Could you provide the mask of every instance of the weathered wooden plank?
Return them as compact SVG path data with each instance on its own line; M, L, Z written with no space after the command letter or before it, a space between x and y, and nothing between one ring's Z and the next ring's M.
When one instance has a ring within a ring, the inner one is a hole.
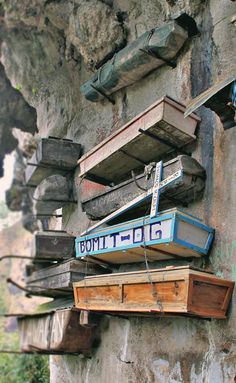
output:
M69 293L72 292L72 282L80 280L84 278L84 276L89 275L98 274L96 273L102 274L108 271L101 266L73 259L73 260L66 261L52 266L34 271L26 280L27 288L34 293L41 293L45 296L52 296L52 297Z
M203 271L196 270L188 266L184 267L170 268L129 273L110 274L105 276L88 277L83 281L74 283L75 307L86 310L128 314L140 313L145 314L152 313L167 314L186 314L209 318L225 318L227 309L234 287L234 282L229 281L218 278L211 274ZM122 290L122 297L120 293ZM226 297L227 301L225 305Z
M181 104L167 97L163 97L118 130L82 157L78 162L80 166L80 176L104 184L118 183L128 178L131 170L140 169L143 165L153 161L159 160L165 154L180 148L189 143L195 140L194 132L197 124L200 120L198 116L192 114L185 119L184 116L185 107Z
M204 191L205 183L205 170L196 160L189 156L181 155L176 158L163 164L163 179L166 179L177 172L181 172L182 176L166 186L163 190L160 196L160 209L162 210L175 204L187 204L201 198ZM101 219L115 211L130 202L135 198L143 194L143 190L137 186L133 178L113 187L106 187L106 190L102 189L98 190L94 184L94 193L91 185L89 185L89 196L87 196L87 190L85 186L82 190L81 197L82 206L85 212L93 219ZM151 196L141 204L129 210L129 218L136 218L135 215L146 215L151 197ZM154 167L151 176L147 182L146 178L144 173L136 177L137 183L142 188L151 189L153 186L153 179ZM126 216L119 219L125 220Z
M118 264L144 261L145 257L150 260L160 260L169 259L177 257L197 257L207 254L211 245L213 240L214 230L204 225L196 218L176 209L171 209L158 214L157 218L151 218L148 216L109 227L102 228L88 235L83 236L76 238L76 256L89 259L90 256L94 256L98 259Z
M55 174L59 174L64 175L73 170L76 166L77 161L81 154L81 145L70 140L48 137L50 138L42 138L38 144L37 148L35 152L29 161L25 173L25 180L27 185L36 186L44 179L51 175Z
M41 232L35 232L34 235L32 245L32 256L35 260L40 259L49 260L47 261L61 260L68 259L75 256L75 250L74 245L75 237L70 235L65 232L59 231L45 231Z
M22 352L29 352L34 351L40 353L44 352L51 353L80 353L89 354L91 351L97 336L95 327L87 327L79 325L80 316L80 312L74 311L70 309L65 310L60 310L53 313L44 314L32 316L26 316L22 318L18 318L18 324L20 335L20 344Z
M211 87L199 95L190 102L185 112L185 116L189 115L201 106L203 105L208 108L215 112L219 117L225 130L233 127L236 125L235 118L236 102L234 93L236 88L236 75L230 77L217 82Z

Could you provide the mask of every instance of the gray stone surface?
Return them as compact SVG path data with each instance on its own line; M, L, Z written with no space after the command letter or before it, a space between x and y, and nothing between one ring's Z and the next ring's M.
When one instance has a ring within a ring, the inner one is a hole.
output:
M125 37L125 34L122 26L119 22L115 13L110 6L97 0L90 0L87 2L81 1L79 6L71 14L69 22L69 28L67 34L69 40L77 49L82 56L86 64L93 68L93 67L100 62L110 54L123 45Z
M19 91L14 89L11 84L9 80L6 76L3 66L0 64L0 132L0 155L3 156L9 153L17 147L18 142L12 133L12 128L17 128L23 131L28 132L35 133L37 129L36 124L36 112L34 108L30 107L24 99Z
M48 1L44 8L44 1L4 1L8 29L4 28L2 36L1 61L13 86L22 85L21 91L26 101L36 109L39 132L41 136L53 135L70 138L82 144L84 153L113 132L164 94L186 103L220 78L228 77L236 71L235 54L236 50L235 27L231 20L236 11L236 3L229 0L197 0L163 1L119 0L96 2L96 9L101 9L104 5L112 7L103 26L101 12L100 17L91 16L91 37L85 42L81 36L72 41L71 20L76 16L76 25L79 26L79 8L83 7L86 15L92 2L83 0L67 1ZM234 383L236 374L235 367L236 362L235 323L235 293L227 321L205 321L186 318L132 318L128 319L112 317L103 319L101 342L90 359L73 356L51 356L51 383L108 383L112 382L135 383ZM79 86L92 76L88 63L91 58L96 61L113 49L115 31L120 29L114 14L121 11L123 26L127 31L127 41L131 42L146 30L161 25L166 21L183 13L194 17L201 34L191 39L180 55L175 70L165 66L128 88L116 93L114 106L106 100L92 105L80 95ZM218 274L236 281L236 200L235 164L236 128L225 132L215 114L203 107L198 112L202 119L198 134L198 141L192 156L203 165L207 173L206 187L203 200L190 205L187 211L198 216L216 229L216 238L209 258L197 261L196 265L210 267ZM78 234L89 225L89 220L83 212L78 197L78 207L72 204L63 208L63 226L69 233ZM104 28L108 28L111 39L103 50L101 46L106 39ZM75 182L79 191L78 171L75 171ZM94 49L91 55L88 48L90 44ZM120 268L125 271L129 266Z

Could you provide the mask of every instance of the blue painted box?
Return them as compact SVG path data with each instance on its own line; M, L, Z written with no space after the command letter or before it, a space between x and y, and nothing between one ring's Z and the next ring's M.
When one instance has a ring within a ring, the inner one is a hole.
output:
M144 261L146 256L149 261L189 257L199 257L208 253L214 237L214 230L206 225L202 224L200 220L182 211L176 209L172 209L160 213L154 218L147 216L124 223L100 229L76 239L76 257L87 257L92 256L102 261L119 264Z

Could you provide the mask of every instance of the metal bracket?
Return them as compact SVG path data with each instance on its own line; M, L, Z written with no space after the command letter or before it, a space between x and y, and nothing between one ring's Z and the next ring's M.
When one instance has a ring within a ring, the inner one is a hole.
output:
M66 172L66 174L73 171L76 167L76 166L72 168L64 168L63 166L59 167L61 166L49 165L39 164L28 162L27 161L27 166L30 165L28 166L33 166L39 168L47 168L61 171Z
M90 86L98 93L104 97L111 103L114 105L115 105L115 101L110 97L107 95L102 91L98 89L93 85L91 84Z
M172 143L169 142L169 141L162 138L158 137L152 133L148 131L146 131L141 128L140 127L139 132L149 137L166 145L169 146L175 150L182 154L189 155L191 154L187 152L184 149L180 148Z
M144 161L129 153L128 153L121 149L119 149L118 152L119 152L138 162L143 165L147 165L147 162L144 162Z
M34 201L47 203L56 202L68 204L67 203L77 204L77 201L63 200L58 200L48 199L50 200L39 199L33 198Z

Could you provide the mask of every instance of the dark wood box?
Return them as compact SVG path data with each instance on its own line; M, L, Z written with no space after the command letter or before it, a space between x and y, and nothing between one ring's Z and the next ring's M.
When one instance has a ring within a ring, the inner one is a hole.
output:
M189 156L181 155L176 158L163 164L163 180L181 170L183 175L167 186L161 194L160 210L173 206L177 204L185 205L202 197L205 185L205 170L196 160ZM135 198L145 192L136 185L134 179L132 178L114 187L106 187L106 190L97 190L95 186L94 196L90 187L88 194L85 187L82 191L81 196L81 200L84 211L93 219L101 219L115 211L131 201ZM144 215L150 205L151 196L143 203L129 210L129 217L137 218L138 214ZM143 188L151 189L153 186L154 173L155 167L148 182L146 181L144 173L136 177L137 183Z
M81 145L70 140L54 138L42 138L38 144L37 148L35 152L29 161L25 171L25 181L27 185L36 186L44 179L51 175L55 174L59 174L64 175L71 171L76 167L77 161L80 157L81 153Z
M90 275L101 274L108 271L98 265L86 262L82 262L76 259L73 259L44 268L35 271L28 277L26 281L27 287L32 293L41 294L44 296L50 296L54 297L59 296L70 294L72 291L72 283L79 280L83 279L85 275Z
M35 232L34 234L32 246L32 255L36 262L37 258L38 259L50 261L65 260L75 256L75 237L70 235L65 232L59 231L44 231L42 232Z
M80 325L80 312L69 309L65 309L49 313L30 315L18 318L18 325L20 336L20 347L23 352L52 353L80 353L89 354L93 346L95 338L95 327L86 327Z

